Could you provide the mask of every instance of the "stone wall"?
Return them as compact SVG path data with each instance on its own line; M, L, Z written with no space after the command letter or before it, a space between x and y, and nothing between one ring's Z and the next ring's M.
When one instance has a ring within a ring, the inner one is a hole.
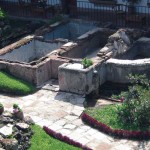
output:
M54 50L55 50L61 47L64 43L58 41L49 43L36 40L33 40L31 41L25 45L22 45L21 47L13 49L14 50L9 51L9 46L8 48L8 52L5 53L0 55L0 59L3 59L13 61L24 62L28 62L26 63L33 61L34 59L38 59L53 51Z
M80 67L81 63L66 63L60 66L58 71L59 87L61 91L72 92L72 93L83 94L89 94L94 91L96 91L98 90L100 85L104 83L106 80L106 68L104 62L103 64L103 60L97 60L93 65L88 68L84 69ZM75 66L73 65L77 66L77 67L73 67ZM78 65L79 67L78 69Z
M127 51L128 52L118 57L120 59L125 59L132 60L137 59L141 57L142 58L150 58L150 38L144 37L143 37L139 39L131 46L131 48Z
M97 26L92 23L84 21L84 22L81 20L69 20L71 21L62 25L60 25L56 27L51 31L43 35L44 39L44 40L48 41L46 40L52 40L60 38L65 39L71 40L75 40L81 35L89 31L90 30L94 29Z
M87 55L92 52L98 48L102 47L106 44L108 36L109 36L116 31L108 29L102 28L96 28L86 33L79 37L77 42L76 43L72 43L68 44L68 43L62 46L61 49L62 49L61 53L59 53L60 56L72 58L85 58L86 56Z
M37 69L36 67L32 67L28 65L24 64L17 63L11 62L7 61L9 62L4 61L0 61L0 69L6 69L8 71L13 75L21 79L23 79L33 84L36 84L37 83L36 74L36 69Z
M60 90L64 91L69 92L80 94L88 94L93 91L93 83L91 82L95 81L93 79L93 68L89 69L69 69L68 70L67 65L71 65L69 64L64 64L59 67L59 84Z
M107 74L106 79L108 81L110 81L118 83L127 83L129 82L128 78L127 78L129 74L146 74L150 79L150 74L149 70L150 66L150 59L146 59L132 60L124 60L112 59L108 59L110 60L106 61L106 76Z

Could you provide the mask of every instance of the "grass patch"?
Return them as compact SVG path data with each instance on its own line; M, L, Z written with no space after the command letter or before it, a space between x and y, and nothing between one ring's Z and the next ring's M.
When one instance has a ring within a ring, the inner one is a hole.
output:
M3 72L5 71L0 71L0 92L12 93L18 95L26 95L34 92L35 91L35 87L27 82L21 80L16 78L16 77L13 76L8 74L9 73Z
M120 121L118 115L117 111L117 107L121 107L121 105L110 105L106 106L102 108L87 108L85 111L87 114L94 118L98 121L107 125L113 129L120 129L132 131L150 131L150 127L146 128L138 127L134 124L128 125L130 124L126 124Z
M56 139L50 136L40 127L36 125L33 125L32 128L34 132L34 134L31 140L31 148L30 146L29 150L81 150L81 149L70 145Z

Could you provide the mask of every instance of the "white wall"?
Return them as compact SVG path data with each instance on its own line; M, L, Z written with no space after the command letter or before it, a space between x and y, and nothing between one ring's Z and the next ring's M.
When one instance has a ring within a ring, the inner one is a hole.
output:
M32 41L28 44L22 46L16 49L12 50L12 51L0 56L0 59L3 59L11 61L28 62L26 63L33 61L34 59L38 59L46 55L54 50L55 50L61 47L64 43L57 42L51 43L42 42L37 40L35 42L34 40Z
M34 50L33 49L33 41L29 42L31 43L22 46L9 52L5 54L0 56L0 59L4 59L12 61L28 62L33 59L34 59L34 58L36 54Z

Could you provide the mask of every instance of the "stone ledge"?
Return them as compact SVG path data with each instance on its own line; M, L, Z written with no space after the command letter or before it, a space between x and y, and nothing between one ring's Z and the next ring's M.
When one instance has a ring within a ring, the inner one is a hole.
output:
M0 50L0 55L3 55L7 53L12 51L13 50L22 46L28 43L33 40L34 36L28 36L16 42L1 49Z

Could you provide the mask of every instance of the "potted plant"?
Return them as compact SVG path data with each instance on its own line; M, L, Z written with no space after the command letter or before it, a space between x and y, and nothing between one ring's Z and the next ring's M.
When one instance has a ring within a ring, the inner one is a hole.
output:
M4 111L4 107L2 103L0 103L0 114L1 116Z
M24 119L24 117L22 109L20 108L18 104L13 104L13 113L16 118L22 120Z
M92 60L85 58L82 60L82 64L84 69L90 67L92 64L93 66L93 64Z

